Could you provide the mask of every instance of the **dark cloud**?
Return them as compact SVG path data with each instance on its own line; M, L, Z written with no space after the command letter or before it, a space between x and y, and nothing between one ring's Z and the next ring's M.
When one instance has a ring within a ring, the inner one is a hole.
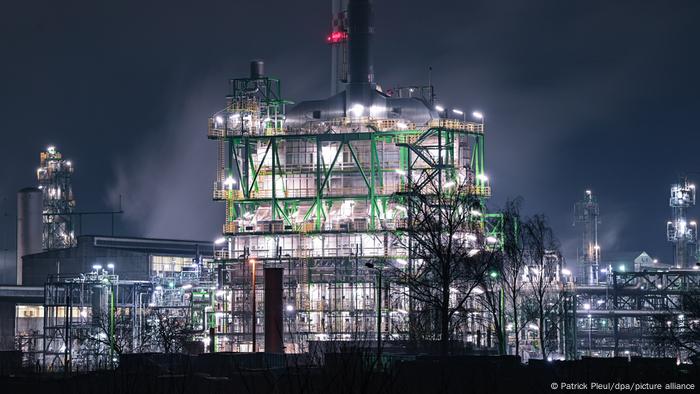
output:
M501 205L507 197L524 196L527 210L547 212L566 246L574 244L576 231L571 227L573 203L590 187L599 195L604 222L601 231L605 250L642 250L671 257L664 236L669 185L680 172L700 171L696 163L698 95L700 60L697 50L699 3L694 1L541 1L491 0L458 2L445 0L425 1L376 0L377 33L375 60L378 81L385 86L428 82L427 67L431 65L439 99L449 106L484 110L488 122L487 165L494 187L494 205ZM39 1L5 3L0 8L0 129L4 136L0 149L5 165L0 166L0 197L14 199L15 190L32 183L40 149L52 142L76 162L75 189L80 209L110 209L121 193L127 213L117 228L123 233L180 238L211 238L221 227L220 207L210 201L210 185L214 175L215 144L205 139L206 117L223 105L227 78L246 74L249 58L265 58L268 72L282 79L285 95L294 101L325 96L329 89L328 50L323 41L328 28L329 1L151 1L147 2ZM14 218L2 219L3 235L14 232Z

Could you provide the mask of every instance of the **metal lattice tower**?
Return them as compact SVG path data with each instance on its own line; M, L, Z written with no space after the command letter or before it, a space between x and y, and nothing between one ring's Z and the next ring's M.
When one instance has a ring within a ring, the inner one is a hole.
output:
M689 268L694 260L693 251L688 245L697 243L697 223L693 221L688 222L686 215L688 209L695 205L695 185L688 183L687 178L682 177L679 182L671 186L671 193L669 204L672 210L672 216L671 220L667 222L667 240L673 244L674 248L674 264L679 268Z
M73 166L71 162L64 159L61 153L56 150L54 146L50 146L40 154L40 165L37 171L38 188L42 190L43 200L43 248L47 250L58 249L74 246L76 242L71 216L75 206L71 183L71 177L73 173Z
M587 284L597 284L600 260L600 247L598 243L598 224L600 223L599 214L599 206L597 201L591 190L586 190L585 195L583 200L576 203L574 209L574 226L578 226L581 230L581 241L580 248L577 252L582 281Z

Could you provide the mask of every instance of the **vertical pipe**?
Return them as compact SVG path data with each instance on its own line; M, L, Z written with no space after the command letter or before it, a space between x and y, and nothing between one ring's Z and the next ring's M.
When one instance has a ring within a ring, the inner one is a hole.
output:
M252 281L252 303L251 307L252 313L252 320L251 318L252 328L251 330L252 334L252 351L253 353L257 352L256 335L257 313L256 308L256 261L253 259L251 259Z
M271 210L271 219L274 221L277 217L277 210L276 187L276 166L277 148L276 137L270 137L270 143L272 146L272 156L271 161L272 165L271 174L272 179L271 182L271 195L272 199Z
M372 230L376 229L375 216L377 213L375 207L377 206L375 196L375 172L377 163L375 162L376 142L375 138L374 133L371 133L370 140L370 229Z
M380 267L377 271L378 284L377 287L377 324L377 364L381 369L381 361L382 347L381 342L382 338L381 334L382 312L382 272Z

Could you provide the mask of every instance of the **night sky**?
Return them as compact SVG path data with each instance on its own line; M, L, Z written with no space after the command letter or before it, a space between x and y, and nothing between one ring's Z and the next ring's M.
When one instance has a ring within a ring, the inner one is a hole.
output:
M700 183L698 110L700 106L700 2L691 0L447 1L376 0L375 78L384 87L427 83L429 65L441 105L484 112L487 124L486 165L495 192L491 204L495 209L510 197L523 196L527 211L548 214L570 261L575 257L576 231L572 226L573 203L590 187L599 198L603 223L600 228L603 259L606 253L644 250L668 261L672 248L665 240L669 186L683 172ZM40 150L52 143L75 163L74 189L79 210L112 209L121 193L126 213L118 225L118 235L212 240L223 223L223 204L211 202L211 187L215 174L216 144L206 138L207 116L223 107L228 78L247 75L249 59L264 58L268 74L281 78L284 96L293 101L327 97L330 87L330 50L324 41L330 25L330 1L35 1L8 1L0 5L0 192L0 247L12 255L15 243L15 191L34 184ZM107 227L96 221L85 223L87 233L105 232ZM691 214L700 218L700 207Z

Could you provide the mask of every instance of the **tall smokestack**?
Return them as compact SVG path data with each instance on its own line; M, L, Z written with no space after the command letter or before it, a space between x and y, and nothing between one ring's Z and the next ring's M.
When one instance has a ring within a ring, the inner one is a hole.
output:
M31 254L42 252L42 237L43 225L42 221L43 209L43 200L42 191L37 188L32 187L19 190L17 194L17 250L16 281L17 285L22 285L23 267L23 256Z
M373 105L375 97L374 79L371 52L371 43L374 32L372 12L372 5L370 0L350 0L348 4L348 21L349 27L348 40L348 76L349 82L346 88L345 112L347 117L352 113L356 116L367 116L368 108ZM365 108L362 113L354 111L356 107Z
M374 82L373 65L371 53L372 37L374 33L372 5L370 0L349 0L348 7L349 31L349 82L352 84L371 84Z

